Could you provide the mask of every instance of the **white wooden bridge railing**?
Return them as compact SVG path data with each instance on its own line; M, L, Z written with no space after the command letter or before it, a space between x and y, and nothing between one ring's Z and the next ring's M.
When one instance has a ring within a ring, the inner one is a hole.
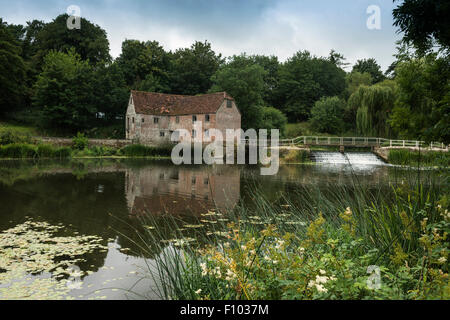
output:
M439 142L432 142L428 144L424 141L408 140L393 140L381 138L369 137L330 137L308 136L302 136L291 139L283 139L279 141L280 146L312 145L317 146L345 146L368 147L374 146L381 147L409 147L439 149L448 149L449 146Z

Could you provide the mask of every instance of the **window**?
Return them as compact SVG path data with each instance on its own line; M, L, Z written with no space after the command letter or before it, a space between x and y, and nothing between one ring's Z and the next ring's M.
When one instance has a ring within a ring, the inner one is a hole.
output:
M165 132L161 131L160 132L160 137L164 137L165 136Z
M193 122L197 121L197 117L198 116L194 115L192 117Z
M145 121L144 117L143 119L142 117L142 123L146 122Z
M180 120L179 116L176 116L176 123L179 123L180 121Z
M191 183L195 185L196 183L196 177L192 177L191 179Z
M159 118L155 117L154 120L154 124L158 124L159 122Z
M192 137L196 137L196 130L192 130Z
M232 108L232 100L227 100L227 108Z
M209 179L208 178L204 178L204 185L208 185L209 183Z
M205 116L205 122L210 122L210 115L208 114L206 115Z
M132 119L132 123L134 124L134 116Z
M206 129L204 134L207 139L209 136L209 131L210 130Z

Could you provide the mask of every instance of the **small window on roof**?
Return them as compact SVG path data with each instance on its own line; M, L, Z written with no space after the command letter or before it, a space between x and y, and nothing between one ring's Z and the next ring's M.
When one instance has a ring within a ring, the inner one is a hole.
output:
M227 108L232 108L232 100L227 100Z
M192 116L193 122L197 121L197 116L195 115Z
M211 115L207 114L205 116L205 122L210 122L210 116Z

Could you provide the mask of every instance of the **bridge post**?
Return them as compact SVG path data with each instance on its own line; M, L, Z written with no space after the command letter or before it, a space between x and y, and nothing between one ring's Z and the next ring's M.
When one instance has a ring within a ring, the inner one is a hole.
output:
M344 153L345 151L345 146L344 145L340 145L340 150L339 148L340 153Z

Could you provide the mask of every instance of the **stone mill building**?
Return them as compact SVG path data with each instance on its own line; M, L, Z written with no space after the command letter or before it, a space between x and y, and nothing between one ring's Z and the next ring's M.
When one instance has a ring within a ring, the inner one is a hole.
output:
M210 134L210 129L215 129L220 130L224 138L226 137L226 129L241 129L241 115L233 98L225 92L221 92L194 96L178 95L135 91L131 91L130 97L126 114L126 138L135 142L145 144L159 144L171 141L172 134L175 133L173 137L178 141L186 140L185 134L178 130L183 129L190 133L192 139L198 139L200 136L204 142L218 140Z

